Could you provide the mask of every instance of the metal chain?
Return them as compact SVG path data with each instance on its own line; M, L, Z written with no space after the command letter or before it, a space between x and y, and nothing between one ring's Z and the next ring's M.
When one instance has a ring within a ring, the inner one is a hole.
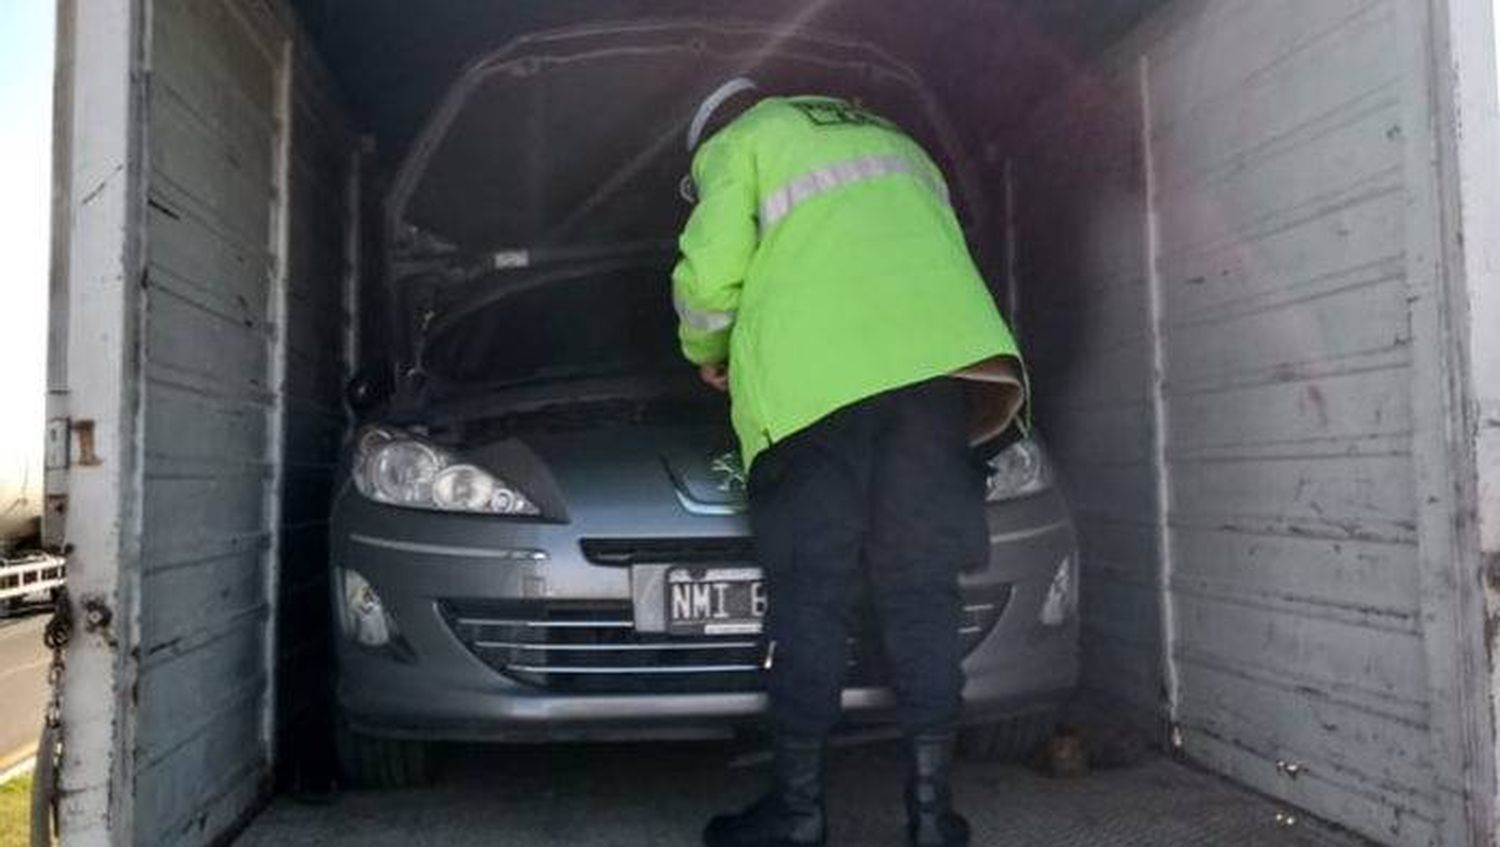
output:
M67 646L72 638L73 618L70 596L65 585L55 593L53 614L44 629L43 640L52 653L48 674L49 694L45 712L44 725L37 753L37 770L31 809L31 844L35 847L51 847L56 841L59 823L60 773L62 738L62 695Z
M65 668L65 652L71 638L73 627L73 620L70 597L65 586L59 588L55 599L53 615L46 625L43 637L44 643L52 652L48 674L49 684L49 696L44 719L48 726L55 729L61 726L61 707L63 676Z

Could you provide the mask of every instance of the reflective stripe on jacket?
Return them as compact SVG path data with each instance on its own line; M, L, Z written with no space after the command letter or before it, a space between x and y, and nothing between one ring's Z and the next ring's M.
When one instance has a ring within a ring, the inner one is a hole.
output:
M1021 400L1017 347L967 249L940 170L918 144L882 118L830 97L765 98L706 141L698 150L691 169L700 199L680 238L681 258L673 274L673 299L680 317L679 335L685 357L697 365L729 361L732 416L747 469L761 450L844 406L891 389L947 374L968 376L1009 393L974 405L995 417L981 425L991 434L1009 424Z

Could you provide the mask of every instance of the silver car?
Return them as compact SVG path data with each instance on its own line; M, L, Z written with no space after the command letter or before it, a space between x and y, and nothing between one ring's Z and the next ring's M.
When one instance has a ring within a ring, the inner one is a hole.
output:
M387 318L367 344L382 361L351 384L351 402L364 420L346 450L332 521L332 571L338 628L337 683L345 765L365 782L400 785L426 774L428 742L448 740L676 739L718 737L755 725L762 712L760 618L766 608L745 513L744 477L729 430L727 400L701 385L678 353L668 286L675 232L687 210L673 195L686 156L670 144L698 87L755 57L759 76L781 86L859 94L902 123L945 160L962 195L966 162L919 78L868 46L806 35L676 23L581 30L533 37L474 63L455 84L404 161L387 197L386 295L367 306ZM1036 742L1077 678L1076 538L1040 442L1028 438L976 449L975 472L988 475L991 554L986 567L963 575L967 742L973 752L1010 756ZM849 726L883 723L891 705L877 640L857 626L843 701ZM972 229L983 219L973 203L963 210Z

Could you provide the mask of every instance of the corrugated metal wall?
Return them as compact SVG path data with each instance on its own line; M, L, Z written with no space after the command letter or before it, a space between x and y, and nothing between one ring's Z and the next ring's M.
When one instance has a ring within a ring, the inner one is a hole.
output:
M205 843L245 814L268 789L272 729L268 702L278 662L270 661L272 597L298 609L323 601L323 533L330 468L342 422L338 402L344 317L342 299L343 144L323 90L302 82L314 77L292 62L291 30L271 3L157 0L153 6L149 121L149 215L144 318L143 521L137 726L135 733L135 841L151 845ZM296 668L320 632L279 628L281 661ZM285 567L271 566L278 550Z
M1439 844L1445 800L1437 789L1413 458L1413 385L1406 221L1413 198L1405 135L1412 104L1402 101L1410 51L1400 35L1397 0L1195 0L1175 4L1135 35L1103 70L1090 70L1033 117L1031 142L1019 157L1023 312L1038 373L1042 424L1065 468L1084 538L1085 684L1091 691L1173 721L1186 754L1228 775L1393 844Z

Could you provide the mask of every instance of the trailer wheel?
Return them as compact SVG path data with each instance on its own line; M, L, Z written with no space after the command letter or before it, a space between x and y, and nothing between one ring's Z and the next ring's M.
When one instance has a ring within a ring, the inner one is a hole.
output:
M351 731L341 723L338 732L338 758L344 783L352 787L378 789L395 789L421 786L430 783L433 777L432 751L429 744L418 741L371 736Z
M959 751L966 759L1019 763L1027 760L1044 745L1056 729L1058 718L1056 712L1049 711L1018 715L968 728L960 734Z

